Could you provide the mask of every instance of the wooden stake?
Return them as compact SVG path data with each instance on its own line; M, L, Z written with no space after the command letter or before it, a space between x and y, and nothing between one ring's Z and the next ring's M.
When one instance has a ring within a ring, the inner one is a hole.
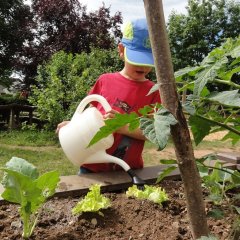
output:
M155 64L156 74L163 106L171 112L179 122L176 125L171 127L171 133L175 147L175 152L184 186L188 212L192 234L194 239L198 239L202 236L207 236L209 233L205 211L205 207L202 194L201 181L195 161L190 135L187 124L178 96L176 88L168 38L165 24L163 8L161 0L144 0L145 11L149 28L149 32Z

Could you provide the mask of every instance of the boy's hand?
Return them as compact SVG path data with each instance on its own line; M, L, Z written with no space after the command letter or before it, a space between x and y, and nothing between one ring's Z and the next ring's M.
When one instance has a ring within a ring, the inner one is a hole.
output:
M119 113L119 112L113 109L111 109L111 110L106 112L103 116L103 117L105 120L110 118L114 118L115 116L115 114Z
M115 133L116 133L128 136L132 138L138 139L140 140L144 140L145 142L146 138L147 137L145 137L140 129L141 128L138 128L132 131L129 131L129 129L128 125L124 125L126 126L123 126L118 129L117 129ZM114 118L115 114L119 113L119 112L113 109L109 111L104 115L103 114L103 118L106 120L107 119Z
M55 134L58 134L60 129L64 126L68 124L70 121L64 121L58 124L55 132L57 133Z
M112 109L109 111L105 113L107 114L103 115L104 120L114 118L116 113L120 114L118 113L121 113L113 109ZM116 133L122 134L125 135L129 132L128 130L128 126L126 125L122 127L117 130L116 129Z

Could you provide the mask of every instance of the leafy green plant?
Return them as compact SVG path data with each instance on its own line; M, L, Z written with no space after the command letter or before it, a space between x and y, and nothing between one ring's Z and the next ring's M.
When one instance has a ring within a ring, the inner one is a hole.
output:
M160 187L144 185L144 189L142 190L138 189L136 185L132 185L134 186L129 187L126 193L127 196L130 197L134 197L140 199L146 199L151 201L160 205L164 202L168 200L168 197L165 191L165 190Z
M201 178L203 182L203 187L205 187L209 192L209 194L208 198L216 204L221 204L223 200L228 200L228 198L226 194L228 190L239 187L240 185L240 174L238 170L232 170L225 167L224 168L224 164L218 161L215 162L214 166L211 166L210 161L213 159L211 155L204 158L200 159L197 160L197 164Z
M23 123L22 121L21 128L23 130L37 131L37 124L35 123L31 124L30 126L27 121L24 121Z
M7 162L5 167L1 167L0 170L4 171L4 176L2 182L5 189L1 196L4 199L10 202L20 204L19 212L23 223L23 238L29 238L32 234L36 225L38 218L39 214L39 210L43 204L48 198L54 194L57 185L60 179L57 171L48 172L40 176L36 168L25 160L17 157L13 157L10 161Z
M104 216L104 214L99 210L108 208L111 206L110 199L102 195L100 191L100 186L99 184L95 184L90 187L90 190L84 198L80 201L77 204L72 210L72 212L75 216L77 214L81 215L84 212L97 212L99 215Z
M196 160L197 165L202 182L203 187L207 189L209 193L208 198L216 204L221 204L223 200L228 200L227 194L226 194L228 190L239 187L240 185L240 174L238 170L234 170L224 167L224 163L218 162L215 155L210 154L206 156ZM159 182L170 173L176 169L177 161L175 160L160 160L160 163L165 164L170 166L165 168L161 174L157 177L157 182ZM212 160L216 161L213 167L211 164Z
M183 101L183 106L186 112L190 116L188 122L191 128L194 138L195 143L199 144L205 136L213 132L225 130L229 131L222 140L231 139L233 144L236 144L240 139L240 120L239 116L240 108L240 96L239 91L240 87L239 83L240 75L240 37L239 37L235 39L229 38L219 47L210 52L198 66L184 68L175 73L175 77L179 87L178 91L181 94L187 93L186 100Z

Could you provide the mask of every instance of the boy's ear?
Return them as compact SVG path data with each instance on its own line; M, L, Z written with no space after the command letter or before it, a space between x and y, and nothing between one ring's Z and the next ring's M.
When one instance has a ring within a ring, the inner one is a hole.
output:
M122 43L119 43L118 46L118 51L120 59L124 60L124 47Z

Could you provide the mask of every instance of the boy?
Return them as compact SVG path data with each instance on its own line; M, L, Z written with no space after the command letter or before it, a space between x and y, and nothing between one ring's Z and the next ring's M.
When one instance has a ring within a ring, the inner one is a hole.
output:
M154 83L144 77L152 70L154 65L151 47L149 37L147 23L145 19L138 19L127 24L124 29L122 41L118 46L119 57L124 60L124 68L119 72L102 74L88 94L99 94L106 98L113 110L105 113L102 105L96 102L92 103L103 115L104 119L113 118L116 113L129 113L135 111L144 106L160 102L159 92L157 91L147 96ZM127 125L114 132L114 143L112 147L107 150L107 153L122 159L133 169L143 168L142 150L143 152L144 143L146 139L139 128L133 131L129 131ZM98 172L111 171L121 169L121 167L111 163L103 163L99 164L84 164L80 169L80 173L93 172ZM68 122L63 122L58 125L57 131L66 124Z

